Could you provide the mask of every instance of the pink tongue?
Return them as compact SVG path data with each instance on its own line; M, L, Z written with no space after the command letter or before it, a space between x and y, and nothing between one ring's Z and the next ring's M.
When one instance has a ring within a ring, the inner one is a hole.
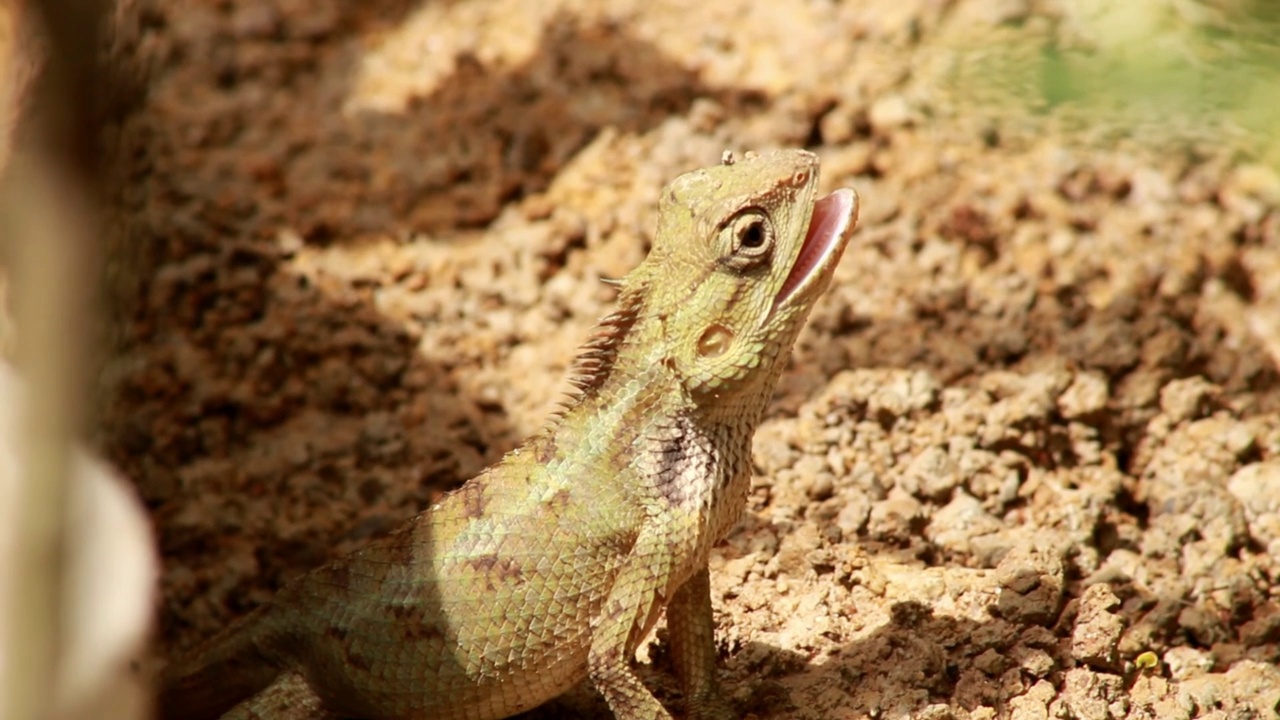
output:
M774 303L774 307L781 305L795 291L822 265L827 257L840 243L852 206L852 192L842 189L833 193L815 203L810 225L800 252Z

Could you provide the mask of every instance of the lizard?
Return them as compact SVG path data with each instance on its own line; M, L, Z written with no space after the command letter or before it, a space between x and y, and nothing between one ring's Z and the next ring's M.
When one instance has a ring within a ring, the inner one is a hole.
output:
M683 691L686 715L695 720L728 720L737 716L719 688L707 559L713 545L725 537L745 510L751 475L751 442L799 331L829 283L858 219L858 195L846 187L818 200L818 156L799 149L723 157L721 164L684 173L661 189L652 245L645 259L620 281L615 310L601 320L573 362L571 395L543 429L496 463L390 533L289 582L271 600L165 669L157 706L165 720L239 719L500 720L536 707L589 678L618 720L668 720L672 717L631 667L636 649L665 609L672 662Z

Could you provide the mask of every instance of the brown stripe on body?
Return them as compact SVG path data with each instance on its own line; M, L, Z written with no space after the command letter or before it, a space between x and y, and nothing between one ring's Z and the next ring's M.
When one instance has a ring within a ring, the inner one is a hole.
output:
M674 507L684 506L699 495L699 491L708 483L716 481L717 465L715 453L708 441L698 430L697 425L688 415L681 413L674 416L655 447L657 469L653 482L658 495L670 505Z
M438 639L442 640L446 638L446 627L436 613L429 613L422 603L412 602L391 604L388 608L389 613L396 623L398 630L407 641L418 642Z
M420 525L422 516L417 516L388 535L381 542L386 552L386 562L392 567L411 567L416 557L415 539L416 535L415 529Z
M369 659L348 645L343 647L343 654L348 665L361 671L367 672L372 668L372 664Z
M322 566L313 573L312 579L320 582L321 584L344 589L351 586L351 570L347 563L335 561Z
M571 492L565 488L560 488L545 502L552 515L558 519L562 517L566 510L570 508L573 497Z
M538 439L535 448L537 455L537 460L539 464L545 467L550 466L552 462L558 455L559 448L552 436L546 436Z
M455 491L463 510L463 517L470 519L479 519L484 517L486 501L485 495L486 485L477 478L467 482Z
M518 562L510 558L504 558L494 554L487 554L472 558L466 562L480 576L484 578L487 590L496 591L500 585L524 582L524 573Z

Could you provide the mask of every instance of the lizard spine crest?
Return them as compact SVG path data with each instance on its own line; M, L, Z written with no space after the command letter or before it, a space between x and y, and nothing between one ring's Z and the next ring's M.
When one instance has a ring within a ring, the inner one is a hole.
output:
M605 384L612 373L621 348L639 317L642 309L645 287L628 287L620 293L617 308L599 322L587 342L582 345L570 370L569 381L573 389L563 402L558 415L562 415L568 410L588 398Z

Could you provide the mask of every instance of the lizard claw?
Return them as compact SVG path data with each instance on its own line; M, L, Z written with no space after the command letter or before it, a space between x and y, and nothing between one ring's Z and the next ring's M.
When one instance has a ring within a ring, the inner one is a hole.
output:
M716 694L690 700L687 705L687 715L690 720L741 720L741 714L735 711L730 703L717 693Z

